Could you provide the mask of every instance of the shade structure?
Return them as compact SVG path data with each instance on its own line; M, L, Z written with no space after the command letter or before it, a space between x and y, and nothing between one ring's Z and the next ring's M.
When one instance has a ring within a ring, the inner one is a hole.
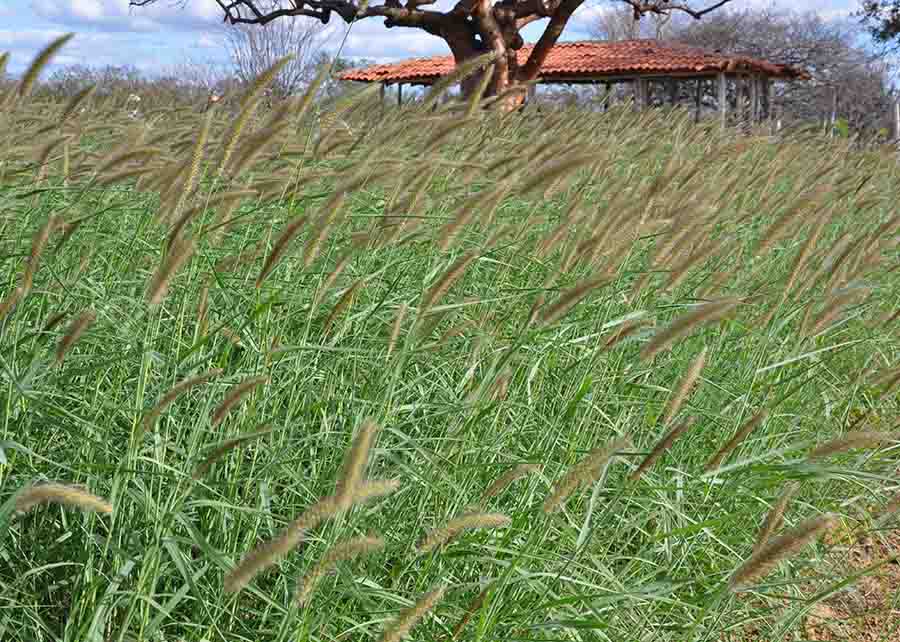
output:
M719 74L764 76L775 79L803 79L808 77L805 71L796 67L744 56L736 56L677 43L652 40L631 40L617 42L595 41L559 42L548 53L537 80L542 84L566 83L588 83L644 77L710 77ZM431 85L456 67L453 57L447 56L413 59L391 64L380 64L341 73L340 80L397 84ZM534 45L524 45L517 53L519 65L525 65Z

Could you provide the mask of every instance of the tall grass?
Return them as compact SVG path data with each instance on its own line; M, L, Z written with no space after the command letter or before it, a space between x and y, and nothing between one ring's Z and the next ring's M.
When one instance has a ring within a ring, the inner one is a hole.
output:
M841 570L829 564L829 544L813 536L843 521L867 531L863 506L878 505L896 488L897 232L898 165L892 156L813 138L736 137L678 111L511 113L468 105L386 110L369 94L340 106L350 128L320 130L312 114L278 113L278 136L262 110L249 110L239 129L224 116L174 110L136 123L115 106L86 95L84 112L27 98L28 86L5 101L0 116L0 290L0 556L0 637L5 640L124 640L470 639L725 640L752 623L770 640L789 638L810 601L840 587ZM101 514L43 502L16 513L16 498L47 481L51 488L89 488ZM219 160L237 153L241 172L218 172Z

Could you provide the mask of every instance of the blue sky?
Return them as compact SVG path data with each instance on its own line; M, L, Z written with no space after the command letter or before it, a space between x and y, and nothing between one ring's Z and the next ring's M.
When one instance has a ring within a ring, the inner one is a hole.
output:
M54 37L70 31L77 34L55 59L55 66L71 64L112 65L130 64L148 73L159 72L183 62L203 63L224 61L221 12L214 0L161 0L149 8L130 8L127 0L0 0L0 52L11 52L10 70L14 73L24 68L37 52ZM381 20L369 19L355 24L350 31L342 53L346 56L388 61L408 57L449 53L443 41L418 30L395 28L385 29ZM816 10L827 16L838 16L856 8L857 0L736 0L732 3L735 8L773 4L800 10ZM610 0L587 0L567 28L564 39L587 38L589 25L598 12L611 5ZM344 39L347 27L338 18L333 18L324 37L326 46L333 49ZM535 40L540 33L542 24L535 24L526 31L526 40ZM454 0L438 0L437 6L451 5Z

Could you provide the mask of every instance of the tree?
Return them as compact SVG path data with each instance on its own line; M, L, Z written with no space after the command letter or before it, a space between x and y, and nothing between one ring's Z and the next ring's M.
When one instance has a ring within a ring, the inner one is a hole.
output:
M671 31L674 14L670 12L650 15L648 20L642 20L631 11L626 5L614 5L599 13L597 20L589 28L589 32L595 39L613 42L643 38L647 38L660 40L666 38Z
M292 20L282 20L256 25L241 23L228 24L225 29L225 41L231 64L235 74L242 83L248 84L278 60L289 54L294 56L283 68L270 86L275 96L282 97L297 93L310 79L313 72L314 62L322 44L323 28L320 22L304 18Z
M777 85L774 100L781 115L789 120L820 121L824 118L843 117L856 129L874 130L878 128L889 109L891 94L887 80L887 67L881 59L857 45L862 32L858 25L847 21L827 20L814 12L799 13L772 9L748 9L740 11L722 11L700 23L678 25L670 36L677 41L729 54L753 57L801 67L810 74L811 80Z
M490 71L492 75L487 90L492 95L536 78L549 52L559 39L572 15L586 0L458 0L450 10L424 9L437 0L216 0L224 14L225 21L233 25L265 25L281 18L309 17L319 19L324 25L335 14L347 23L369 18L382 18L386 28L401 27L419 29L443 39L448 46L457 64L484 54L493 53ZM665 15L680 13L699 19L733 0L609 0L629 7L636 18L646 15ZM524 65L519 66L516 53L525 44L520 31L528 25L546 19L543 32ZM132 6L147 6L160 0L129 0ZM463 89L468 92L477 82L477 78L469 78Z
M900 0L862 0L861 9L858 14L862 19L863 24L867 26L871 35L877 42L888 45L895 44L900 40Z

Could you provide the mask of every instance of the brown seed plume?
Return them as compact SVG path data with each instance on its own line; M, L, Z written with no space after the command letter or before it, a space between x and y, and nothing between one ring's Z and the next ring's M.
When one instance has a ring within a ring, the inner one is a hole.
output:
M393 324L388 346L387 356L390 357L394 350L401 330L403 321L408 311L408 305L405 303L400 306L398 310Z
M101 498L96 496L77 486L54 483L46 483L44 484L36 484L23 490L16 496L15 509L20 512L25 512L42 503L51 503L80 508L84 510L103 513L111 513L113 509L111 504Z
M211 418L211 425L214 427L218 425L235 405L239 403L241 399L251 392L255 388L262 384L267 382L268 378L263 376L248 379L232 387L222 402L214 411Z
M543 509L545 513L553 512L562 506L573 492L580 486L594 482L600 474L604 466L615 454L631 445L630 437L626 436L615 440L607 445L593 450L569 470L570 471L554 484L552 493L544 502Z
M93 322L96 315L93 310L86 310L79 315L68 327L64 335L57 346L56 355L56 360L57 364L62 362L67 352L82 335Z
M833 515L827 514L814 518L808 519L784 535L771 539L734 572L729 581L729 586L733 592L742 589L755 580L768 574L777 563L801 549L809 542L821 533L834 527L838 519Z
M258 277L256 281L256 287L259 288L267 277L271 272L286 250L289 243L299 232L303 227L307 220L307 216L302 215L295 218L285 229L281 234L275 243L271 252L266 259Z
M443 527L429 532L424 539L417 547L418 553L426 553L445 545L465 530L480 529L494 529L508 527L511 523L510 518L505 515L494 513L471 513L451 520Z
M225 578L225 591L234 592L241 590L259 573L273 565L302 541L306 532L310 531L326 520L340 513L338 497L330 496L321 499L292 522L276 537L259 545L246 555ZM397 480L376 480L366 482L359 485L353 497L353 504L363 503L394 492L400 485Z
M879 446L883 443L897 440L897 435L883 432L861 431L852 431L834 440L825 443L819 446L812 451L808 458L812 460L819 459L848 450L858 448L871 448Z
M327 551L323 557L301 580L295 595L295 603L301 606L306 603L320 580L339 562L377 551L384 547L384 542L381 538L367 536L352 539L335 545Z
M542 323L545 325L551 325L567 314L575 305L589 294L593 290L611 281L612 277L608 274L604 274L588 279L578 284L574 287L562 293L558 301L548 308L542 315Z
M436 604L442 599L445 591L445 587L440 587L427 593L418 600L415 605L403 611L386 629L380 639L380 642L398 642L405 637L424 615L431 611Z
M670 448L676 439L693 426L695 420L692 417L679 424L663 437L661 440L639 466L630 476L631 481L636 481L647 470Z
M644 348L641 353L641 358L646 360L651 358L659 352L668 348L679 338L685 336L696 326L724 318L738 305L738 301L731 299L721 300L699 306L694 310L674 320L669 326L658 332Z
M211 380L219 376L223 373L223 369L214 369L181 381L165 394L156 405L145 415L143 423L143 429L148 430L152 427L156 420L163 411L181 395L193 388L206 383Z
M518 465L509 470L491 484L485 491L481 499L482 503L499 494L514 482L530 474L540 472L541 466L537 464L526 464Z
M194 468L191 479L198 480L220 459L230 451L246 443L271 434L272 429L262 429L230 439L224 442L219 446L211 451L207 457Z
M358 488L364 477L370 450L378 430L377 424L370 420L365 420L345 457L340 477L337 483L335 495L338 499L338 507L343 510L349 507Z
M670 399L665 410L662 425L668 425L671 420L675 417L699 378L702 370L705 364L708 350L705 348L695 359L690 366L684 378Z
M196 248L191 240L175 240L170 249L165 259L159 266L152 277L148 289L148 300L151 305L159 305L168 293L169 285L176 272L189 260Z
M753 549L753 553L758 552L769 540L774 533L780 528L783 523L784 514L789 503L799 490L800 486L799 482L790 482L786 486L779 498L767 514L756 540Z
M732 453L748 435L768 417L768 411L762 410L755 415L744 424L735 434L709 461L705 467L705 471L710 472L718 468L728 455Z

